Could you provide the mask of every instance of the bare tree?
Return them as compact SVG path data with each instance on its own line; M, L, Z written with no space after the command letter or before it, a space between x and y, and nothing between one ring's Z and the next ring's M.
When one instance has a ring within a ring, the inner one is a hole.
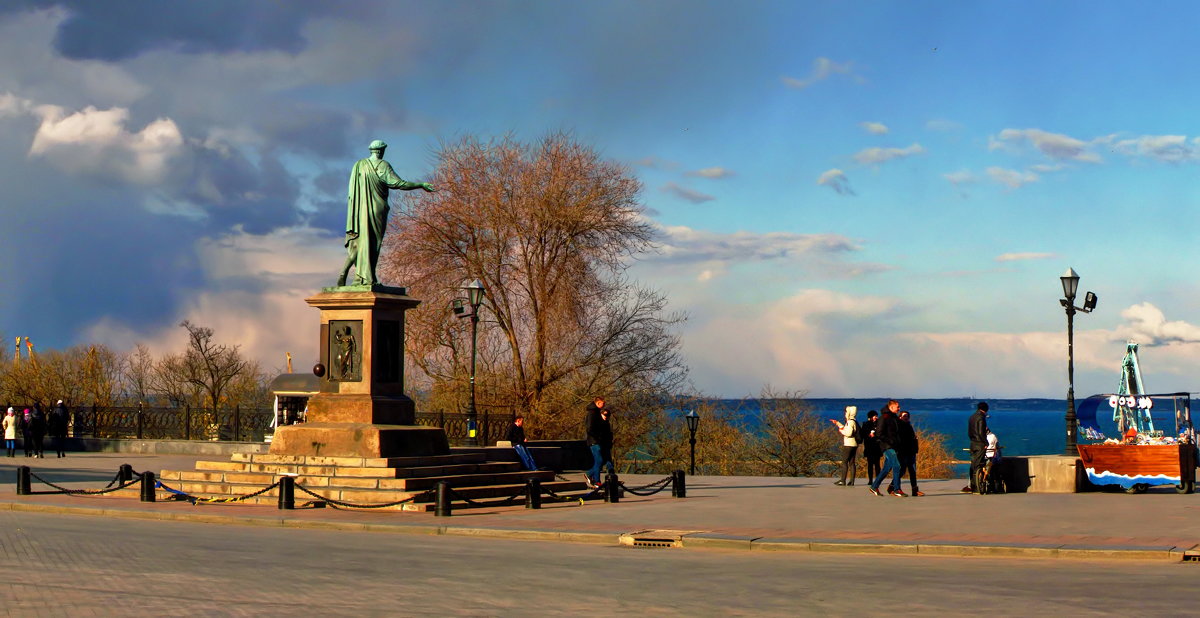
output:
M136 402L143 403L147 401L152 390L153 376L155 362L148 348L144 345L139 343L136 347L127 357L122 367L122 376L124 383L127 397Z
M670 392L686 378L673 329L686 318L680 313L668 313L665 295L630 282L623 274L632 259L653 247L653 227L643 218L639 182L625 166L603 160L596 151L559 133L529 145L507 137L487 144L470 137L442 147L433 181L440 192L419 197L404 196L398 216L393 216L381 270L390 277L409 286L426 302L409 316L406 346L410 360L428 377L435 399L464 401L470 352L466 321L454 318L448 308L466 281L480 278L488 292L480 323L478 386L481 404L521 410L531 418L530 424L547 437L575 433L584 405L594 394L605 393L618 408L622 399Z
M213 340L213 332L211 328L196 326L185 320L179 325L188 331L188 347L176 363L172 363L183 383L191 386L204 395L206 405L214 412L218 410L230 384L248 368L249 362L241 357L238 345L215 344Z

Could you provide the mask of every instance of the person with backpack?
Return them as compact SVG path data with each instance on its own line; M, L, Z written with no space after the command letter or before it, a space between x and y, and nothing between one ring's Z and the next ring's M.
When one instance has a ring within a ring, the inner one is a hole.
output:
M858 446L859 425L856 420L857 406L845 406L845 422L843 423L835 419L829 419L837 427L842 437L842 468L841 479L833 484L840 486L851 486L855 485L856 472L855 457ZM846 481L849 474L849 482Z

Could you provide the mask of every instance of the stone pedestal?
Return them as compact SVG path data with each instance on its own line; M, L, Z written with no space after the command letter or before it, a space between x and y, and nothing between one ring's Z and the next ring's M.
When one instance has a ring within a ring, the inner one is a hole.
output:
M305 301L320 310L320 363L325 369L320 381L320 392L308 401L307 423L280 427L273 437L270 453L281 455L384 458L440 455L449 453L449 446L443 429L415 426L415 403L404 394L404 317L407 310L417 306L419 301L408 296L405 289L375 285L328 288Z

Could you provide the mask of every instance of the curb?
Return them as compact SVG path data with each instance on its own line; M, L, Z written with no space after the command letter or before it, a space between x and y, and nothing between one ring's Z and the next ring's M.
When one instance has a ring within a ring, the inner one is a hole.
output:
M678 546L686 549L767 552L798 552L953 557L1026 558L1094 560L1137 560L1181 562L1200 546L1096 546L1061 544L1031 545L995 545L960 543L881 542L758 537L706 532L688 532L680 535ZM165 521L343 531L544 541L620 546L622 537L633 533L561 531L543 529L487 528L454 525L390 524L303 519L279 516L247 516L185 512L147 511L0 501L0 511L11 511Z

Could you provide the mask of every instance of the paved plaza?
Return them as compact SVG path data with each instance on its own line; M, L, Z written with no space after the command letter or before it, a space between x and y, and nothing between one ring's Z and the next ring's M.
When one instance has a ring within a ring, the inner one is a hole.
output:
M28 463L41 478L72 488L102 488L124 462L139 471L192 466L198 457L83 453L60 459L0 459L0 496L0 509L147 519L164 519L402 533L559 540L611 545L622 535L651 529L683 532L683 547L791 551L835 551L1091 558L1113 557L1180 561L1184 552L1200 544L1200 495L1179 495L1167 487L1136 496L1122 493L961 495L962 479L923 481L924 498L875 497L861 484L848 488L833 486L830 479L747 477L696 477L689 480L687 499L672 498L668 490L646 498L627 494L620 503L586 502L548 503L538 511L519 506L456 510L452 517L437 517L432 513L353 511L328 508L282 511L273 507L238 504L141 503L135 499L51 495L15 496L15 467ZM658 480L651 476L628 476L623 479L631 486ZM34 491L51 489L35 482Z

